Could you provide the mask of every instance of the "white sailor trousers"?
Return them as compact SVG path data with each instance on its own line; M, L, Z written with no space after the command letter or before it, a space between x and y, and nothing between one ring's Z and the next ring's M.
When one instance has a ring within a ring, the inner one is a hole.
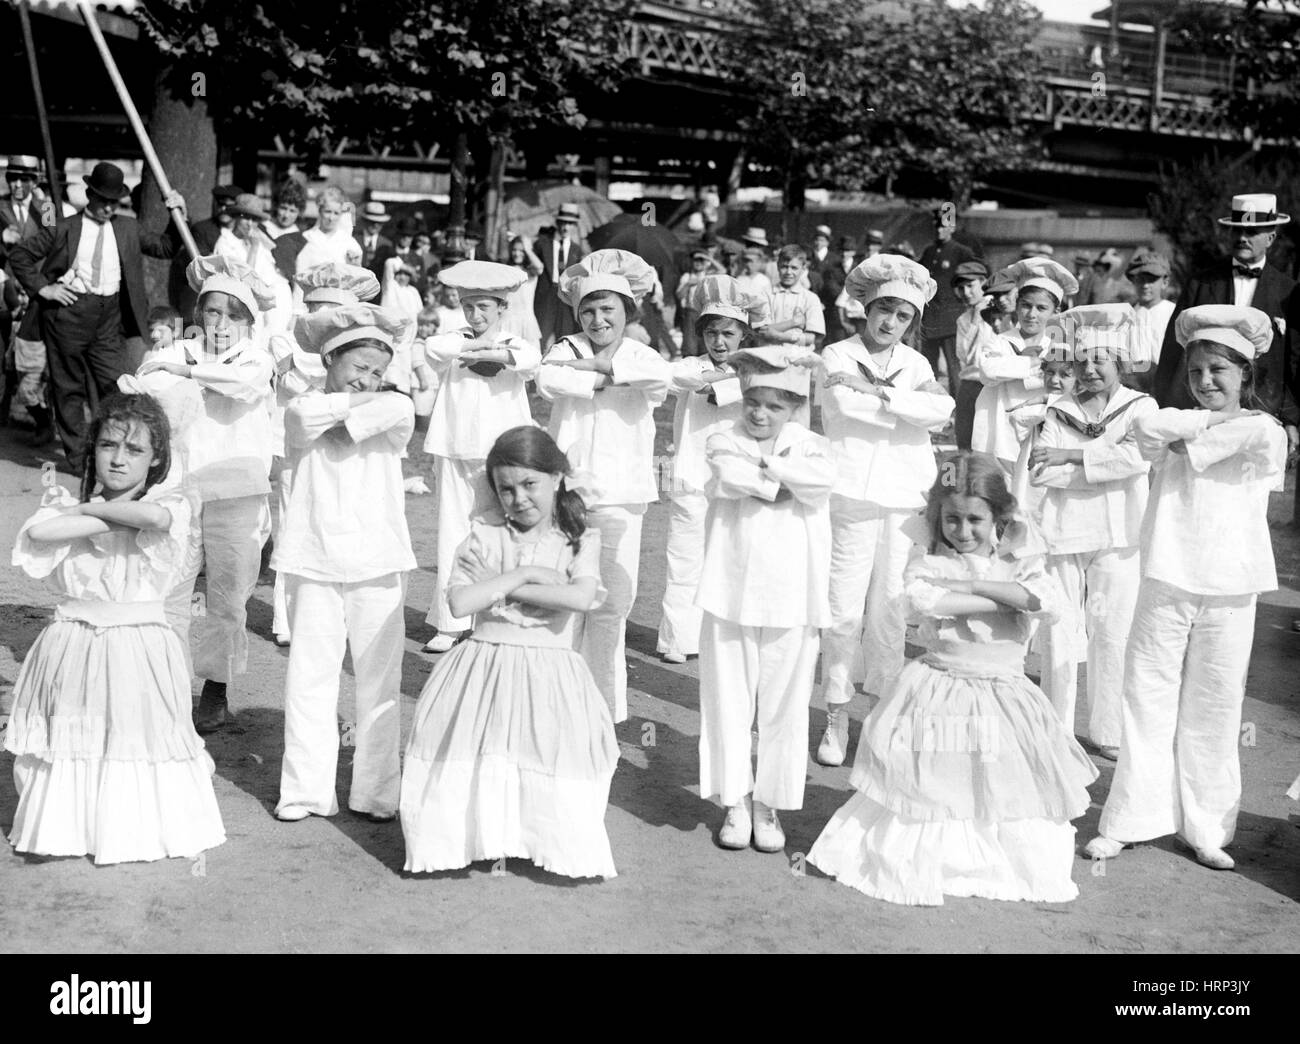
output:
M822 631L823 667L823 695L827 704L848 704L853 697L855 676L862 678L864 690L883 697L903 667L906 632L903 598L903 579L912 541L902 532L902 525L913 512L892 510L833 494L830 505L832 532L829 596L832 624Z
M1246 675L1252 646L1256 595L1203 597L1151 579L1143 579L1126 657L1121 754L1100 822L1101 834L1120 842L1135 842L1177 833L1196 848L1220 848L1233 838L1241 790L1238 745Z
M456 551L470 534L472 520L497 504L486 473L485 460L435 456L435 472L437 503L436 567L434 595L426 620L440 631L453 633L468 630L472 623L471 618L454 616L450 609L446 582L454 566Z
M262 548L270 532L270 516L267 494L206 501L201 512L203 563L206 580L206 591L193 660L195 676L217 682L228 683L246 670L248 642L246 630L247 604L259 579Z
M1064 589L1066 610L1057 623L1045 628L1046 644L1040 683L1065 727L1074 735L1078 663L1086 658L1086 692L1088 704L1087 738L1097 745L1117 747L1121 744L1125 654L1141 581L1139 551L1137 547L1048 556L1047 568Z
M400 696L402 658L405 641L404 617L405 574L392 573L374 579L352 583L318 581L291 574L285 576L292 634L285 692L285 746L277 811L298 806L320 816L334 815L338 810L335 783L340 744L354 748L349 808L384 815L397 812L400 786ZM340 732L338 710L341 674L345 648L351 652L355 686L355 711Z
M684 490L674 494L671 503L666 553L667 564L665 589L656 650L661 653L675 651L685 655L698 655L702 612L694 603L702 572L705 540L705 523L708 505L707 497L700 491Z
M273 462L274 505L275 509L272 513L272 539L277 542L287 514L292 485L293 472L286 458L276 458ZM291 635L287 606L285 577L281 571L276 571L273 589L273 617L272 628L274 635Z
M641 534L646 504L601 505L587 512L587 525L601 533L600 571L602 583L607 593L603 603L586 614L579 650L609 706L615 723L621 722L627 719L627 674L625 650L626 623L635 600L638 581Z
M753 799L776 809L801 809L806 779L809 709L819 648L817 628L804 626L785 628L744 626L703 613L700 648L700 791L703 798L718 796L724 806L732 807L752 792ZM756 721L758 734L757 773L751 757L751 734Z

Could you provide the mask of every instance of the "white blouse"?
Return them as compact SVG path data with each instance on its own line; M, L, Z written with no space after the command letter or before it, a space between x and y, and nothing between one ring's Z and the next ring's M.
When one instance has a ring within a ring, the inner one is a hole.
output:
M1269 493L1283 490L1287 444L1282 427L1268 415L1241 416L1209 428L1210 411L1163 409L1141 418L1136 426L1137 443L1144 457L1152 462L1155 476L1141 534L1143 576L1201 595L1242 595L1276 590L1277 580L1267 517Z
M972 450L989 453L1006 462L1015 462L1021 446L1015 428L1007 415L1008 410L1023 403L1045 387L1040 372L1040 353L1051 345L1047 340L1030 343L1025 342L1018 333L1011 332L998 337L978 339L974 349L978 377L985 385L977 400L972 433Z
M711 435L731 428L740 417L743 396L738 377L725 363L722 368L730 376L707 385L702 378L718 369L708 357L701 356L681 359L671 364L670 393L676 396L674 430L673 492L702 493L712 474L706 456L706 442Z
M286 445L294 476L285 517L272 559L273 569L319 581L353 583L412 569L416 566L406 521L401 454L414 429L414 405L409 398L396 392L383 393L359 406L350 406L350 393L312 392L295 397L285 410Z
M432 336L425 341L425 355L439 378L439 387L424 444L424 451L444 457L467 460L485 460L497 436L513 427L533 424L526 385L535 375L541 358L537 346L506 333L498 332L493 341L510 352L512 360L490 375L473 371L457 362L473 335L455 333ZM477 364L492 369L496 364Z
M537 372L537 390L553 404L548 431L576 469L592 472L599 488L599 505L644 504L658 500L654 450L655 426L654 409L666 400L671 376L669 364L650 346L625 337L612 355L611 383L597 389L599 374L550 364L562 359L592 358L594 351L583 333L558 340L549 350Z

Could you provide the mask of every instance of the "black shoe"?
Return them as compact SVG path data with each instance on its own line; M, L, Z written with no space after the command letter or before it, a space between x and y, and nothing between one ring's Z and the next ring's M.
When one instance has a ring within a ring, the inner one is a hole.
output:
M194 725L197 732L203 736L220 730L233 722L233 718L228 709L226 690L226 684L208 680L204 683L199 704L194 713Z

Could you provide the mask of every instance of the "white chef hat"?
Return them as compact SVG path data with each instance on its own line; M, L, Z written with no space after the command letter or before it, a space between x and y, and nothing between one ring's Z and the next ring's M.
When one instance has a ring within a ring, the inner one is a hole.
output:
M847 274L844 289L848 297L861 303L864 309L877 299L883 297L899 298L913 305L919 313L936 294L937 286L925 267L910 259L897 254L881 253L864 260Z
M605 249L595 251L562 271L557 291L561 299L572 307L576 314L583 299L590 294L601 291L609 291L623 295L639 305L643 297L653 289L656 279L655 271L639 255L620 249Z
M407 338L415 322L392 309L387 309L371 303L357 303L303 315L296 320L294 333L300 347L305 351L318 354L325 360L334 352L350 343L364 339L374 339L391 349Z
M1225 346L1252 360L1268 352L1272 344L1273 336L1272 320L1266 313L1256 308L1217 304L1210 304L1189 308L1180 313L1175 321L1175 336L1179 344L1184 347L1195 340L1208 340Z
M518 266L478 260L466 260L441 270L437 279L444 285L457 289L463 297L472 296L489 296L505 302L508 298L526 279L526 273Z
M1062 313L1055 321L1061 329L1062 338L1072 350L1072 358L1081 359L1092 349L1105 348L1115 359L1129 359L1133 331L1136 327L1136 315L1131 305L1126 303L1108 303L1077 306Z
M380 294L380 284L373 272L360 266L327 261L295 276L295 282L304 292L304 301L311 303L327 303L339 305L347 305L371 300Z
M737 320L748 325L752 329L766 325L770 322L767 295L748 292L737 280L725 275L709 275L691 289L688 306L702 316L718 316Z
M1006 278L1014 281L1018 292L1030 286L1045 289L1054 295L1059 304L1079 291L1078 280L1063 266L1049 257L1038 256L1015 262L999 273L999 278Z
M261 312L271 309L275 303L275 294L273 288L249 266L242 262L216 254L193 259L186 268L186 276L189 286L201 296L209 292L224 292L234 297L246 306L250 314L255 317Z
M741 349L731 354L728 361L738 370L742 390L758 387L770 387L792 392L807 398L809 393L811 364L817 358L806 353L795 353L783 346L772 345Z

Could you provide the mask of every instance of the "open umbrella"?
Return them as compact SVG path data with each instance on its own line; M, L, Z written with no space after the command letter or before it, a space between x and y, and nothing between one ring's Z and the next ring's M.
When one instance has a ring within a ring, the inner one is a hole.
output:
M656 270L667 292L671 294L675 288L682 243L674 232L658 224L645 225L640 214L623 213L586 236L591 249L623 249L638 255Z
M555 214L561 203L574 203L579 209L578 238L586 238L593 229L603 225L623 212L617 205L586 186L560 181L518 181L505 184L501 227L508 229L517 235L536 236L541 228L554 224Z

